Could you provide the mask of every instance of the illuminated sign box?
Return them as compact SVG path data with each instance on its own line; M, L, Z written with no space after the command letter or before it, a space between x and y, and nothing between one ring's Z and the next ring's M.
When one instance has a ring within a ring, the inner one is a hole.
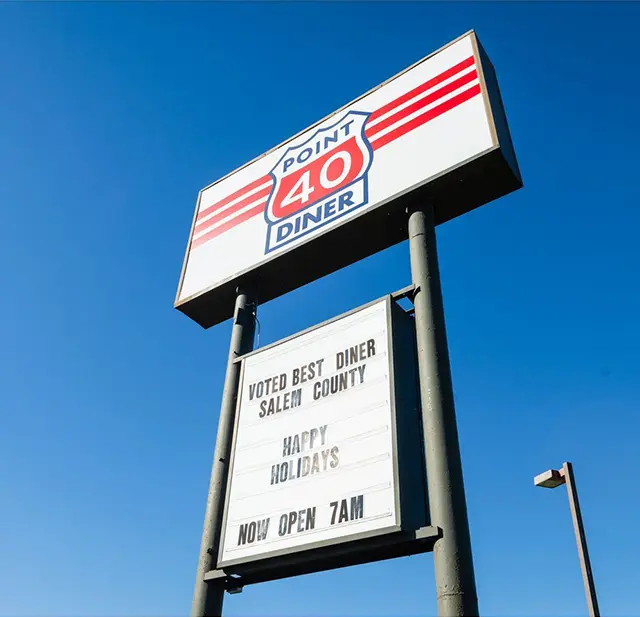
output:
M422 528L427 524L426 487L416 380L413 319L388 297L242 358L242 369L218 565L222 568L273 561L296 553L309 566L314 560L312 552L345 544L366 551L368 539L389 535L389 543L396 541L392 535Z
M294 137L209 186L200 192L174 306L206 328L231 317L237 285L247 285L260 304L408 238L406 207L420 202L434 205L437 225L522 187L522 184L493 67L472 31L420 61Z

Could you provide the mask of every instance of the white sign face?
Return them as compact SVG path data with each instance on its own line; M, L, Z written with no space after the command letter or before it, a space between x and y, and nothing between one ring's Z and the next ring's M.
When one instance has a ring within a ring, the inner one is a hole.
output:
M396 476L388 320L388 302L382 301L338 320L247 357L244 362L232 462L227 490L227 501L218 567L344 540L362 534L396 530L399 525Z
M475 35L470 33L410 68L295 137L201 191L175 305L185 305L210 292L214 313L222 300L211 293L268 263L295 260L296 248L439 177L500 148L494 116L487 89ZM351 263L353 244L368 242L356 233L352 242L342 242L331 250L340 253L329 269ZM317 276L288 273L287 290L261 290L261 298L269 299ZM505 179L488 167L481 180L501 186ZM235 287L231 287L231 301L223 297L231 312ZM187 314L196 310L185 306ZM213 322L222 316L210 317ZM446 194L440 201L447 203Z

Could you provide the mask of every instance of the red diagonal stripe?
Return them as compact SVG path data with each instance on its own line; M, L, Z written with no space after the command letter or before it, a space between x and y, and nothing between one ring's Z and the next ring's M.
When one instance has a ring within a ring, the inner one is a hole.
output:
M375 135L382 130L477 78L477 71L473 71L446 85L387 118L375 126L365 129L367 137L372 138L371 144L374 151L479 94L482 88L477 84L398 127L385 135L376 139ZM198 214L194 234L199 232L235 213L258 199L264 199L271 191L271 186L241 200L237 203L203 222L204 217L215 212L254 189L273 180L269 174L262 177L207 208ZM475 59L471 56L435 77L388 103L372 113L369 118L370 122L455 75L461 71L474 65ZM191 249L199 246L235 226L255 216L264 212L264 203L260 204L241 214L237 215L196 239L191 241Z
M397 122L443 97L468 84L477 78L477 72L474 70L457 79L409 105L396 113L389 116L374 126L365 129L367 137L371 139L374 135Z
M381 137L372 142L373 149L376 150L386 145L390 142L400 137L431 120L479 94L481 91L480 85L477 84L418 116L410 121L403 124Z
M233 218L192 241L191 248L194 248L215 237L233 227L236 225L264 212L264 204L259 204L259 205Z
M225 218L231 215L254 202L261 200L266 200L270 192L272 187L269 186L241 200L232 206L223 210L219 210L211 217L197 224L194 230L194 234L196 234Z
M223 207L232 201L240 197L246 193L268 182L272 182L272 179L270 175L266 175L233 193L222 200L208 207L200 213L197 218L199 220Z
M463 70L475 64L475 60L473 56L470 57L453 66L442 73L418 86L412 90L404 94L373 112L369 118L369 122L385 114L405 102L434 87Z

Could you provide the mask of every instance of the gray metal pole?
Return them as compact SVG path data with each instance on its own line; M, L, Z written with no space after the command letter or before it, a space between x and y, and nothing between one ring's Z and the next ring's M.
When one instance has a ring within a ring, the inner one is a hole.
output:
M479 615L456 420L438 262L433 210L430 205L409 210L409 238L412 279L415 287L414 299L420 385L428 490L431 518L431 524L441 529L442 537L435 542L434 557L438 613L439 617L475 617Z
M235 358L252 350L255 330L255 305L252 305L245 291L238 289L224 386L209 489L191 613L191 617L221 617L224 592L223 579L207 582L203 581L205 573L216 567L227 475L240 373L240 363L234 362Z
M589 617L600 617L599 609L592 570L588 550L586 538L573 470L572 464L566 461L563 466L563 473L566 483L572 517L577 544L581 568L586 594L589 613Z

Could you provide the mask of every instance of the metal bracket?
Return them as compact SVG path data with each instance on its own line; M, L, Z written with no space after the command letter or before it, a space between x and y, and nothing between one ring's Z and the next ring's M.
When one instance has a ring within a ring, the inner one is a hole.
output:
M243 579L241 576L227 573L221 569L218 569L207 572L203 580L208 584L213 582L222 580L225 591L231 594L237 594L242 592L245 584Z
M238 594L243 592L244 586L243 579L238 576L228 576L225 580L225 588L228 593L233 595Z
M398 304L398 301L406 298L413 304L414 299L416 294L418 290L415 285L410 285L400 290L390 294L392 299ZM415 307L412 307L404 311L410 316L415 314Z
M415 288L413 284L408 286L390 294L393 300L399 300L405 298L413 299Z
M442 530L435 526L425 526L413 531L399 532L399 536L380 537L371 543L337 546L333 547L327 551L320 550L320 554L316 553L315 559L308 554L305 558L304 553L294 554L246 565L242 572L237 565L232 567L233 572L217 569L206 572L204 576L205 584L221 580L225 591L231 594L241 593L246 585L275 580L305 574L392 558L417 554L431 551L436 540L442 537Z

